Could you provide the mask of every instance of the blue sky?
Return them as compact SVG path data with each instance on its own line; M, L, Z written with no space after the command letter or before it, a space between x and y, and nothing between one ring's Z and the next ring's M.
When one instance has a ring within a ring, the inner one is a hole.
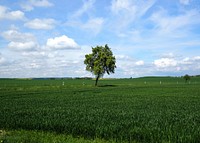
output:
M91 53L91 47L108 44L115 56L117 61L117 68L114 75L105 75L105 77L130 77L153 76L180 76L186 74L195 75L200 73L200 0L72 0L10 0L0 0L0 77L20 78L27 77L75 77L94 76L86 71L83 63L85 54Z

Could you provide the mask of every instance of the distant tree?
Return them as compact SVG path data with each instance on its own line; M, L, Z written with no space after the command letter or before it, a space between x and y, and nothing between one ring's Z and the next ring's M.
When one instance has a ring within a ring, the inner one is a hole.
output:
M185 81L186 83L189 79L190 81L190 76L187 74L182 77L186 80Z
M94 49L92 46L92 53L90 54L86 54L85 57L84 63L86 66L86 70L92 72L96 77L95 86L97 86L97 83L100 77L104 77L103 76L106 72L107 74L114 73L114 71L116 67L116 60L110 48L109 48L107 44L104 46L96 46Z

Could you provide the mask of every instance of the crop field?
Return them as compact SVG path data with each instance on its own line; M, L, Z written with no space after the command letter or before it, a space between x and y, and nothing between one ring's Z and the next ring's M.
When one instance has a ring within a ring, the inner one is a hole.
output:
M186 143L195 142L200 142L200 77L192 77L190 81L186 83L182 78L164 77L145 77L147 78L127 79L103 79L99 81L99 87L94 87L94 80L86 79L8 79L0 79L0 142L143 142L147 143L174 142Z

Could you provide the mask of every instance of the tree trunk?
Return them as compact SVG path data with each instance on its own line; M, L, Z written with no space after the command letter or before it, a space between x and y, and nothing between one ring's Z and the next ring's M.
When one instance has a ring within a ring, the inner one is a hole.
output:
M97 83L100 76L99 75L96 77L95 86L97 86Z

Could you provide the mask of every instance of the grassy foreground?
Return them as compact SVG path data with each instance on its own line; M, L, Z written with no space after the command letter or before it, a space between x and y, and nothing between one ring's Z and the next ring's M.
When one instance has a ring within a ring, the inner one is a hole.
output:
M191 83L185 83L183 79L179 78L168 78L145 78L133 79L101 80L98 87L93 87L94 81L90 80L75 80L71 79L65 80L16 80L0 79L0 141L3 142L107 142L187 142L200 142L200 78L192 78Z
M69 135L59 134L47 132L39 131L21 130L14 130L10 131L0 130L0 143L112 143L115 141L107 141L98 139L90 140L86 139L79 137L81 138L75 138Z

